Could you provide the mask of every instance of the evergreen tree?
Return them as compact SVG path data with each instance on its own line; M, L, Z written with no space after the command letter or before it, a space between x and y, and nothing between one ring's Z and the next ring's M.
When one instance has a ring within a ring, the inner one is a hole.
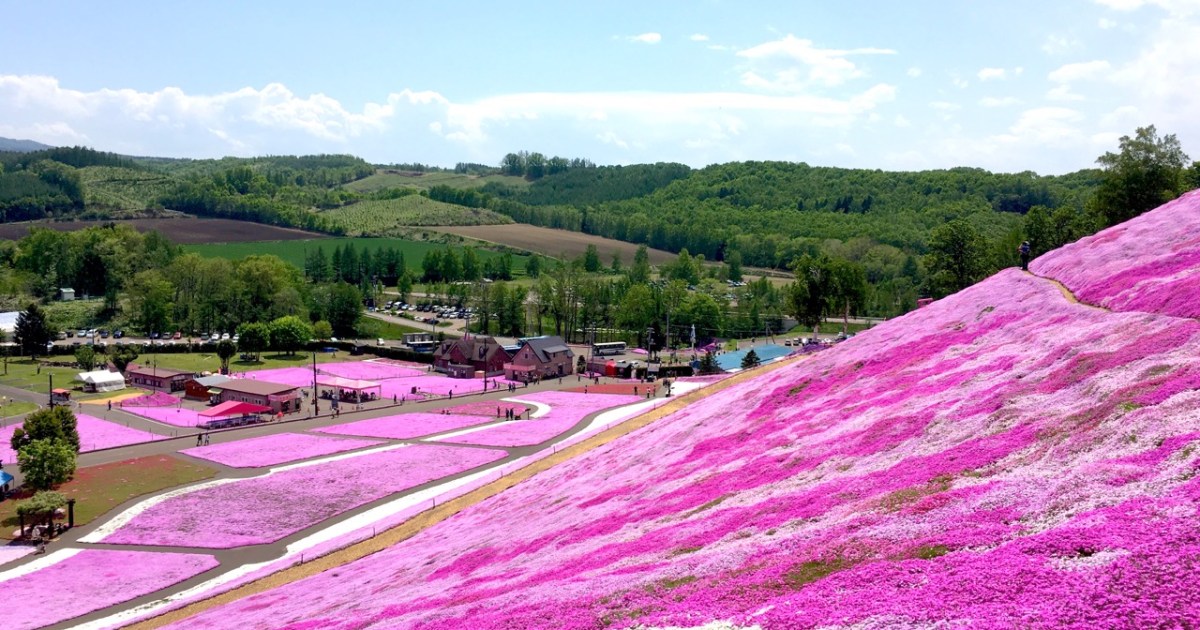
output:
M53 333L50 329L44 312L37 303L30 303L25 310L18 315L14 332L15 338L23 353L28 354L34 358L44 350L53 337Z
M760 365L761 361L754 349L750 349L743 357L741 361L741 369L751 369Z
M634 284L643 284L649 282L651 271L649 261L648 250L645 245L640 245L635 254L632 266L630 268L628 275L630 282Z

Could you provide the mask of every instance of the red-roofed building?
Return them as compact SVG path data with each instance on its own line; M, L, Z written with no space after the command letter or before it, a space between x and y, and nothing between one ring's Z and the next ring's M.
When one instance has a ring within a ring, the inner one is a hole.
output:
M438 371L457 378L473 378L477 372L481 372L486 376L496 376L503 373L505 364L510 359L510 355L493 337L469 335L460 339L443 341L434 352L434 367Z

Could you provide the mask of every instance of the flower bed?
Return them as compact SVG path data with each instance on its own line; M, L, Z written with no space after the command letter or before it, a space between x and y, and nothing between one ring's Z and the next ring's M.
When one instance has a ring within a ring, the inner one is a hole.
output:
M166 439L166 437L131 428L86 414L76 414L77 427L80 437L81 452L85 452ZM21 422L0 429L0 461L7 463L16 463L16 453L10 449L11 437L16 428L21 427Z
M572 428L589 415L610 408L643 400L635 396L599 395L554 391L549 391L523 396L519 399L543 404L550 407L550 412L546 415L535 419L506 422L489 428L446 439L450 443L497 446L520 446L537 444L553 438Z
M420 412L389 416L335 425L313 430L319 433L397 439L410 439L432 435L487 423L495 420L477 416L440 414Z
M426 369L415 367L380 363L371 361L350 362L323 364L318 366L318 371L345 378L376 381L395 378L421 376L426 374Z
M436 628L591 628L599 625L696 626L715 620L760 627L969 625L983 627L1105 626L1168 627L1187 625L1200 602L1194 508L1200 501L1200 434L1193 411L1200 402L1200 322L1138 313L1109 313L1070 303L1047 281L1009 270L961 293L867 331L833 348L745 381L734 378L713 386L716 393L622 439L565 462L381 552L329 572L218 608L186 621L189 628L302 624L308 627L386 626Z
M198 411L181 407L134 407L123 410L129 413L170 425L180 427L196 427L212 418L200 416Z
M456 406L446 409L452 415L465 415L484 416L494 419L503 419L510 410L517 414L523 414L529 409L528 405L504 401L477 401Z
M124 602L167 587L216 567L218 563L211 555L101 550L88 549L28 574L8 579L0 571L0 585L8 602L24 602L20 605L6 606L2 619L5 630L19 630L43 627ZM51 562L53 555L45 558Z
M87 452L97 450L166 439L167 437L128 427L87 414L76 414L77 428L80 435L81 452Z
M118 404L121 408L130 407L166 407L179 405L182 400L178 397L163 392L155 391L155 392L132 398L121 400Z
M0 566L31 554L37 549L34 546L26 544L10 544L6 545L0 545Z
M181 450L181 453L238 468L246 468L270 466L382 444L378 441L355 439L328 438L303 434L285 433Z
M262 476L218 484L169 497L136 514L122 525L118 519L116 531L98 537L104 543L224 548L270 543L365 504L438 478L471 469L503 457L502 452L421 444L316 464L285 467Z

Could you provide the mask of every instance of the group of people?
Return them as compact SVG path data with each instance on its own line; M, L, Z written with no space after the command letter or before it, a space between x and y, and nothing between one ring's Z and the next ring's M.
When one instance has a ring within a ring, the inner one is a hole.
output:
M196 435L197 440L196 447L210 445L210 432L203 432Z

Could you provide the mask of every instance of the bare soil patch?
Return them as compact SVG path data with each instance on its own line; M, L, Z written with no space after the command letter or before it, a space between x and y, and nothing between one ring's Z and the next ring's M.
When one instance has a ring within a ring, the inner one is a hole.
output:
M508 224L504 225L435 227L429 229L530 251L553 257L564 255L570 259L584 255L588 245L596 245L604 265L610 264L612 253L618 251L623 265L629 266L639 245L622 241L570 231L540 227L524 224ZM647 249L651 265L660 265L677 260L677 255L663 250Z
M69 232L111 223L128 225L141 232L156 230L172 242L179 244L273 241L322 238L326 235L301 230L228 219L213 219L189 217L149 218L120 220L43 222L31 222L0 224L0 239L17 240L26 236L31 227L42 227L64 232Z

